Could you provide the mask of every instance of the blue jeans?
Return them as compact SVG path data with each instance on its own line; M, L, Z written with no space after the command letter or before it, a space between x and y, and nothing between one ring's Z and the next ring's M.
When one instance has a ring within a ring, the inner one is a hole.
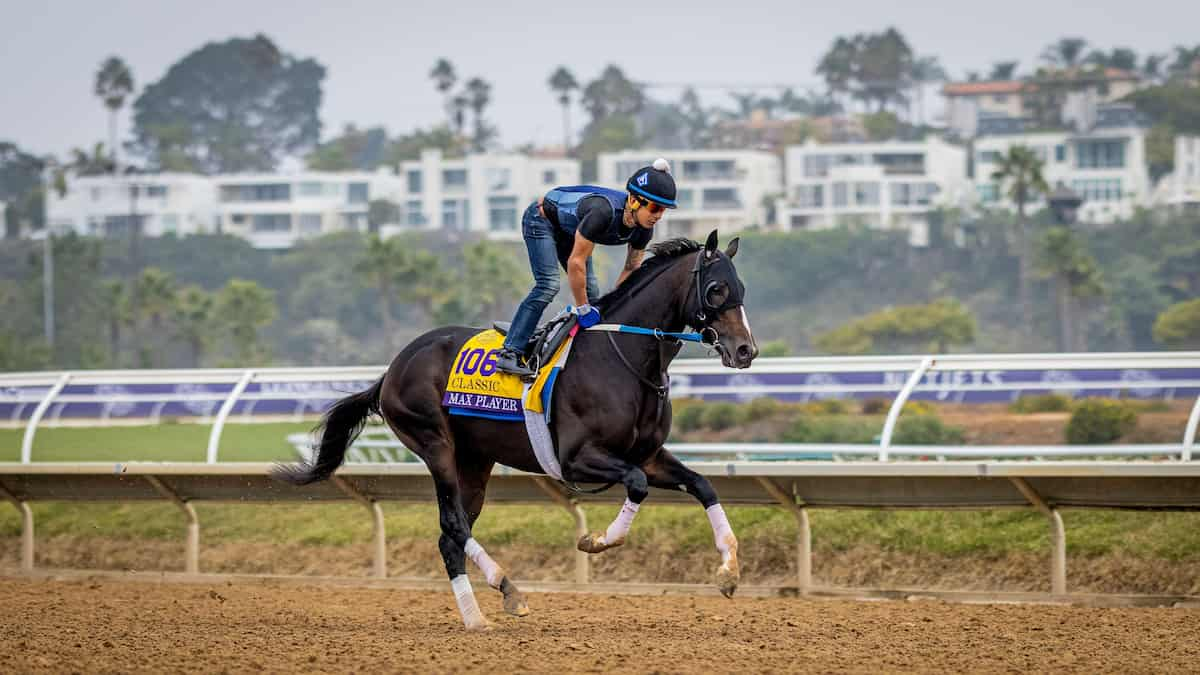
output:
M555 226L540 215L536 200L525 211L522 220L522 233L527 248L535 284L533 288L520 305L504 343L504 347L520 352L524 350L546 307L556 296L560 288L559 265L565 270L574 242L563 233L555 234ZM586 268L586 291L589 303L594 302L600 295L590 256Z

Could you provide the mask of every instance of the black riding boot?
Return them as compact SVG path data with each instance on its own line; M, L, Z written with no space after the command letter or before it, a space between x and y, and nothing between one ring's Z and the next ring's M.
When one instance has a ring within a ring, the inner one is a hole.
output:
M524 356L513 350L506 348L500 351L497 356L496 367L497 370L517 375L523 378L531 377L535 375L534 371L524 364Z

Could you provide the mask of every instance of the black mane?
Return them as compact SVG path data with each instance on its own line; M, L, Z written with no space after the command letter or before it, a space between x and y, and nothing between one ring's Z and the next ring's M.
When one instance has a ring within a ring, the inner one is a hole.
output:
M638 269L631 273L621 285L599 299L595 304L602 313L619 304L642 288L647 282L656 277L673 261L683 255L696 252L702 248L701 244L685 237L680 237L662 241L649 247L653 256L643 262Z

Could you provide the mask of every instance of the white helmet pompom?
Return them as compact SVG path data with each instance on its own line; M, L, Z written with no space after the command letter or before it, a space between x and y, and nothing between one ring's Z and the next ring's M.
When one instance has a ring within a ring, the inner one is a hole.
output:
M665 158L659 158L655 159L651 166L656 170L669 173L670 171L670 166L668 162Z

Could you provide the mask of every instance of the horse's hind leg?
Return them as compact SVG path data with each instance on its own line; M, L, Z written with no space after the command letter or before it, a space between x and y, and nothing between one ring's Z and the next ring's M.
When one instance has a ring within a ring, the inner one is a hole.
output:
M472 529L483 508L486 488L494 462L486 460L466 461L459 452L458 472L462 503L467 516L468 527ZM483 549L472 537L467 545L471 550L465 551L487 575L490 566L500 569L499 584L493 584L491 575L488 583L503 593L503 606L507 614L519 617L527 616L530 612L524 595Z
M738 543L715 492L707 479L684 465L665 449L660 449L652 459L643 466L650 486L674 490L682 489L695 497L705 509L712 527L715 544L722 557L722 563L716 573L716 585L724 597L731 597L737 588L740 577L737 553Z

